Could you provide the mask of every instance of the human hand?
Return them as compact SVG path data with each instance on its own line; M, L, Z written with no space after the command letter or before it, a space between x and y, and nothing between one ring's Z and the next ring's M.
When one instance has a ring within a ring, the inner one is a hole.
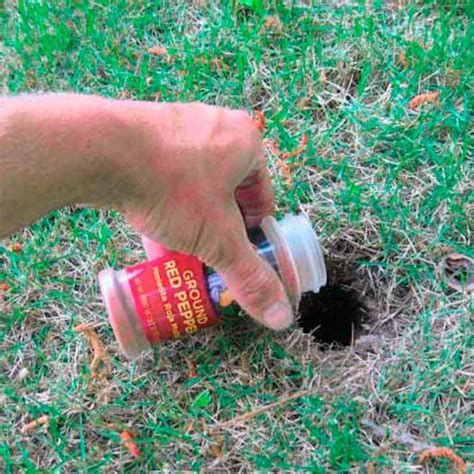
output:
M89 203L101 207L114 207L123 211L134 227L140 232L171 249L196 255L221 274L234 297L247 312L268 327L279 329L289 326L293 319L291 307L282 285L274 270L255 253L247 237L244 222L252 227L273 210L273 192L262 154L261 138L251 118L243 112L197 104L165 104L108 100L95 96L68 94L46 94L15 97L0 97L0 236L6 236L54 209L77 203Z
M139 102L126 102L126 113L137 131L131 152L122 154L114 172L120 174L119 182L125 183L120 206L130 223L141 233L173 250L195 255L221 274L236 300L251 316L272 329L287 328L293 321L292 310L282 284L274 270L253 249L247 237L245 226L252 227L258 225L264 216L272 213L274 205L272 186L263 155L261 139L253 121L246 113L197 103L187 104L154 104Z

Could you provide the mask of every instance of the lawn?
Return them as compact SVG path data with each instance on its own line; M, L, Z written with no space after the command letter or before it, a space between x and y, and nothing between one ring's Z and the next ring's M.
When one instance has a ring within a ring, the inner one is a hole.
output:
M0 90L5 94L45 91L73 91L126 99L157 101L197 101L266 112L266 148L277 194L278 213L304 211L319 232L333 282L356 290L366 309L362 325L348 347L324 347L297 328L277 334L256 326L244 315L229 315L221 326L179 341L165 344L132 363L120 355L98 292L96 274L105 267L121 268L144 259L139 239L117 213L77 207L56 211L0 244L0 469L7 472L150 471L154 470L227 472L280 470L315 472L382 471L421 472L420 452L427 447L447 446L467 461L473 461L472 374L472 300L467 292L450 289L439 272L439 262L451 252L472 256L472 139L469 128L473 78L472 45L473 27L466 1L392 1L274 2L269 6L258 1L46 1L8 0L0 9ZM110 348L112 371L104 380L94 380L89 369L91 353L85 337L72 328L87 322ZM142 455L136 460L119 438L123 428L134 434ZM439 92L439 97L412 110L410 99L427 92ZM305 133L309 140L304 152L283 162L279 153L296 149ZM450 472L450 461L430 459L425 466L432 472ZM21 426L46 414L50 424L22 433Z

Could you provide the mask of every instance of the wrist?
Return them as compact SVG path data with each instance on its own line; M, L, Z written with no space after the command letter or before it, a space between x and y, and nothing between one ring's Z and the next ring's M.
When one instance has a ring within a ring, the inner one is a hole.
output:
M77 147L78 153L78 182L81 183L79 193L74 196L73 202L86 202L101 207L121 207L125 195L131 192L132 188L131 184L133 169L136 165L136 157L142 154L140 137L141 131L137 121L133 102L107 99L96 97L86 97L83 104L88 110L83 110L78 114L76 126L83 131L77 137L77 144L72 141L71 145Z
M170 123L170 111L173 105L165 103L161 104L138 101L108 101L106 113L110 126L112 135L117 135L109 143L105 143L103 154L108 170L108 190L105 205L121 208L126 207L131 203L136 202L140 203L154 192L157 200L166 183L161 180L169 175L169 166L177 158L165 146L172 141L166 125ZM167 160L172 154L173 160Z

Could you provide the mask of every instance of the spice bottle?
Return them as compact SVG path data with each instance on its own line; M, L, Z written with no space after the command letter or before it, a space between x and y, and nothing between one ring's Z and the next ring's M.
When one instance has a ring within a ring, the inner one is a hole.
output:
M114 333L123 353L132 358L153 345L199 331L216 323L223 310L234 302L221 275L202 263L197 257L163 249L144 238L144 244L149 260L118 271L107 269L100 272L99 277L100 288ZM295 310L298 306L302 294L309 291L318 292L326 283L326 269L318 239L308 219L302 215L287 215L279 222L272 217L266 217L258 228L249 231L249 238L259 255L275 269Z

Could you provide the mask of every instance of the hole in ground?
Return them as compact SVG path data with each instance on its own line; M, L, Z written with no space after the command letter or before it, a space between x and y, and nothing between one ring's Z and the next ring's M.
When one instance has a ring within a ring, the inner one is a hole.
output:
M355 244L351 239L343 238L337 238L327 243L325 258L328 282L327 286L322 288L318 294L310 293L304 294L300 303L298 323L304 332L313 334L315 340L322 344L322 348L338 349L357 341L360 336L374 334L373 330L380 321L380 316L386 309L386 301L380 302L386 295L385 287L388 283L388 277L381 267L364 265L358 262L378 262L376 249ZM392 292L392 297L398 291L403 291L402 287L398 284ZM407 296L404 294L396 298L397 302ZM384 332L389 332L391 327L384 325Z
M320 289L319 293L308 292L303 295L299 307L299 316L298 323L305 333L312 333L315 340L323 344L344 346L350 345L354 338L354 334L360 330L362 319L365 314L365 310L364 306L355 290L347 286L335 284L330 284Z

